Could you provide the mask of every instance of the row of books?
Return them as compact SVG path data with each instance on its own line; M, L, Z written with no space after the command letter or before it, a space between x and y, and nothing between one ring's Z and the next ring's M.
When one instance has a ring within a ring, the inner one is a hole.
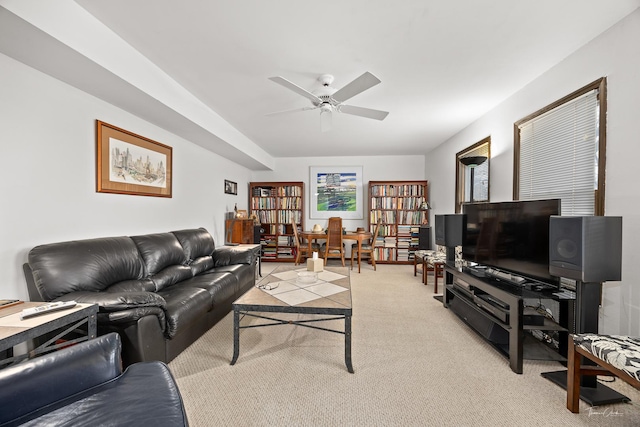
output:
M376 196L425 196L424 192L425 188L423 185L373 185L370 187L371 191L371 195Z
M395 223L396 215L396 211L389 211L371 210L370 215L370 222L374 224L378 222L378 218L382 220L382 223L391 223L391 224Z
M299 210L258 210L253 213L256 213L259 221L263 224L277 223L284 224L290 224L294 221L297 223L301 223L302 219L302 212Z
M284 197L280 198L270 197L251 197L251 210L264 209L302 209L302 198L295 196L293 197Z
M297 249L295 247L279 246L269 244L262 246L262 257L266 259L271 259L282 258L291 259L295 257L297 253Z
M298 186L284 186L278 188L278 196L302 196L302 187Z
M376 261L392 261L407 262L412 261L415 257L415 249L407 248L396 248L398 249L383 247L376 247L374 251L374 257Z
M277 194L275 187L254 187L252 192L252 196L257 197L263 197L276 196Z
M278 246L293 246L294 244L293 236L279 235L277 238L277 242Z
M374 250L374 256L376 261L395 261L396 257L395 255L396 253L396 249L392 248L376 247Z
M283 209L302 209L302 198L300 197L284 197L280 199L280 208Z
M418 225L423 223L426 219L426 211L398 211L398 224L414 224Z
M396 218L398 224L413 225L418 225L422 224L426 221L427 217L426 211L394 211L371 210L370 215L370 222L373 224L377 223L378 219L381 219L383 224L392 224L396 223ZM389 227L393 228L393 224Z
M386 197L372 196L370 200L370 207L373 209L398 209L415 210L419 209L421 205L425 199L422 197L403 197L399 198L395 197Z
M277 205L276 198L272 197L252 197L251 202L251 210L268 209L276 209Z

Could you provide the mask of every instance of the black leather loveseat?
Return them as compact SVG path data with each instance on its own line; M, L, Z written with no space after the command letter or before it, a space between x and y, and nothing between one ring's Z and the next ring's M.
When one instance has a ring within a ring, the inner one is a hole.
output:
M121 343L118 334L112 333L0 370L0 426L24 425L29 426L145 426L162 427L187 426L188 422L181 396L171 372L164 363L155 361L133 364L123 372L120 357Z
M29 253L25 271L31 300L54 301L69 301L99 304L98 333L118 332L123 342L123 359L126 365L140 361L156 360L169 362L210 328L231 310L231 303L255 284L255 255L250 251L240 251L230 246L215 247L213 238L204 228L126 237L109 237L48 244L35 247Z

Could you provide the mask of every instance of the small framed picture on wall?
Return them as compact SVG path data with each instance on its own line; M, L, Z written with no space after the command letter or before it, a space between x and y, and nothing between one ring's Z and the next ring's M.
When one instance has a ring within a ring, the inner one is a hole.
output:
M224 190L226 194L238 195L237 194L237 184L238 183L227 180L225 180L224 183Z

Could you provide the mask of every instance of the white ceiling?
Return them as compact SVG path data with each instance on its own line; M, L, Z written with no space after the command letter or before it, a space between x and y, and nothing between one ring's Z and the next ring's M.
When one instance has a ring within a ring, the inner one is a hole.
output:
M443 142L554 65L640 6L640 0L456 0L328 0L313 2L305 0L146 0L75 1L272 157L423 154ZM348 104L391 112L383 122L345 114L334 114L332 132L321 133L319 109L266 117L267 113L309 106L310 101L267 79L279 75L310 91L320 87L316 77L326 72L335 76L334 87L342 87L367 70L383 82L349 100ZM160 118L144 117L160 123Z

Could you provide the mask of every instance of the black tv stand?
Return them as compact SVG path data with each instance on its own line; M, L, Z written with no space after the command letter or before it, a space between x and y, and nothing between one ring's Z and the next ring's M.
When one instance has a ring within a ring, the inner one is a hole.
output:
M451 310L483 337L497 350L509 359L510 369L519 374L523 373L523 359L552 360L566 362L568 333L573 332L568 329L574 316L575 299L561 299L555 295L556 288L539 290L525 284L516 286L504 277L493 277L485 273L484 277L468 270L456 267L454 262L448 261L445 265L445 286L442 304ZM524 298L541 299L551 299L559 302L560 316L557 322L541 317L539 322L524 321L535 315L524 308ZM524 331L534 330L559 331L558 349L551 348Z

